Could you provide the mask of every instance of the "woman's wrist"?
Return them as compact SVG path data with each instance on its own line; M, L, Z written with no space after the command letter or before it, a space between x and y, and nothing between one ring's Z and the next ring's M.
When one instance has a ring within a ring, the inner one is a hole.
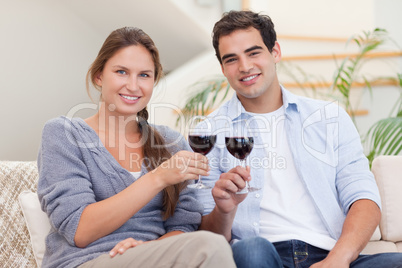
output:
M154 170L150 172L143 176L149 176L149 178L148 178L152 183L157 189L162 190L168 186L170 186L164 181L163 177L163 174L162 174L155 169L156 170Z

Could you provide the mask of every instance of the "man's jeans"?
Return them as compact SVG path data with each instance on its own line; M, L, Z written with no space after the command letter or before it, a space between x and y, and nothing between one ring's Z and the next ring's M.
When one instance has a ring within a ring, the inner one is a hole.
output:
M322 260L328 255L329 251L323 250L298 240L293 240L275 243L271 243L266 239L259 237L254 237L238 241L232 245L234 259L238 268L248 267L252 268L265 267L274 268L278 267L295 268L305 268L309 267L313 264ZM383 253L372 255L361 255L349 266L353 268L398 268L402 267L402 253Z

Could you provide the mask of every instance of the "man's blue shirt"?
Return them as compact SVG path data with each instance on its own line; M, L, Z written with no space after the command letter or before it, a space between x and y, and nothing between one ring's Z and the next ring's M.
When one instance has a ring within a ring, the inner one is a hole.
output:
M337 240L340 236L345 218L351 205L356 201L362 199L368 199L374 201L380 207L380 197L374 177L369 168L368 160L364 154L359 135L349 115L335 103L312 99L294 95L282 87L282 95L285 112L285 131L298 175L313 200L318 214L332 237ZM252 115L246 112L235 94L232 99L227 102L209 116L217 136L217 142L215 148L207 155L210 161L211 171L209 176L203 178L203 182L212 186L222 173L227 172L238 164L226 149L224 140L227 127L231 122L241 119L249 119L250 126L256 128L253 124ZM232 228L232 239L240 239L259 235L260 205L262 199L263 189L249 194L246 198L238 207L235 219ZM262 189L264 185L264 168L270 168L262 164L264 159L271 160L263 147L261 135L265 133L261 128L259 134L254 135L255 146L248 158L251 169L252 185ZM204 205L205 209L204 214L209 214L215 206L211 192L207 190L196 190L196 196Z

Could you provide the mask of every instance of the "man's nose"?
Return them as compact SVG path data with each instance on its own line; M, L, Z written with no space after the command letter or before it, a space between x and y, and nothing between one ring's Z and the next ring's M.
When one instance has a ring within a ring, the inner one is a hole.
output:
M239 71L247 73L251 71L250 70L254 67L253 66L252 62L246 59L242 59L240 60Z

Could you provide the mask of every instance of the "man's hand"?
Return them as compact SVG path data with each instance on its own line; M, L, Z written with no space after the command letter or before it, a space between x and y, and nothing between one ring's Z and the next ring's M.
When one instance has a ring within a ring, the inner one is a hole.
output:
M349 268L349 264L347 261L340 259L331 259L328 255L328 257L321 261L314 264L309 267L311 268Z
M250 167L244 168L239 166L232 169L228 172L222 174L212 190L212 194L216 204L215 207L211 213L203 217L201 224L199 229L211 231L220 234L224 235L227 240L231 241L231 230L237 209L238 204L242 202L247 196L247 194L236 194L236 192L246 187L245 181L250 179Z
M247 186L245 182L250 180L250 166L245 169L239 166L237 166L229 171L228 173L223 173L215 184L214 188L212 190L212 194L214 198L217 208L221 213L229 213L236 209L238 204L242 202L246 198L247 194L237 194L235 193Z

